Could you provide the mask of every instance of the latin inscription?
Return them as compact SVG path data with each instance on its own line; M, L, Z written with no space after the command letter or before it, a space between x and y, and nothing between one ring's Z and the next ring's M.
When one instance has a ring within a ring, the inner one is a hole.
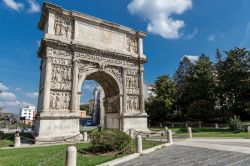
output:
M103 47L109 49L115 49L119 51L125 52L127 51L126 46L126 35L109 30L104 29L97 27L96 27L82 23L79 23L78 21L78 30L76 38L82 42L88 44L94 45L98 47Z

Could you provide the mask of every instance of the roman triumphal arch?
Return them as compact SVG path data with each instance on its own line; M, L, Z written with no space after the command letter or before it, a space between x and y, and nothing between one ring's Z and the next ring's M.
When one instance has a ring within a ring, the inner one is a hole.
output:
M40 72L40 80L38 104L38 111L35 123L35 131L36 143L63 141L76 141L80 139L79 130L79 115L80 105L81 87L84 80L95 80L103 87L105 95L104 101L105 117L104 128L116 128L125 131L131 128L142 131L147 130L147 115L144 108L143 81L143 66L146 61L146 57L143 53L143 39L146 33L134 31L133 29L116 24L90 16L78 12L65 10L58 6L48 3L44 3L42 14L38 27L44 33L38 54L41 59Z

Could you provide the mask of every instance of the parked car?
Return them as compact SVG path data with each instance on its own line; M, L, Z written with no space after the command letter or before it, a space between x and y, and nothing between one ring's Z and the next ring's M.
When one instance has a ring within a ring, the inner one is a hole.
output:
M93 125L93 121L90 119L89 119L85 122L85 126L92 126Z

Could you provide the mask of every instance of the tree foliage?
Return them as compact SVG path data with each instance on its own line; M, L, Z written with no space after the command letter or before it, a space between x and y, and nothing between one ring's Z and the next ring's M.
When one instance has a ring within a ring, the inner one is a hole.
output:
M207 55L202 54L197 61L192 61L187 57L183 57L172 79L167 75L160 76L155 82L154 92L156 96L149 99L146 104L146 109L150 116L151 120L160 121L162 122L168 119L178 116L179 120L198 120L207 121L217 119L225 120L234 115L240 116L241 119L250 119L250 53L247 49L234 48L234 49L227 51L222 54L218 49L216 52L216 61L214 64Z
M158 77L154 84L154 87L153 92L154 92L156 96L154 97L149 98L149 99L146 103L146 110L150 117L149 117L152 122L156 122L159 123L163 122L166 118L166 116L171 114L173 110L175 100L175 96L176 90L174 81L170 79L171 78L167 75L163 75L163 76Z

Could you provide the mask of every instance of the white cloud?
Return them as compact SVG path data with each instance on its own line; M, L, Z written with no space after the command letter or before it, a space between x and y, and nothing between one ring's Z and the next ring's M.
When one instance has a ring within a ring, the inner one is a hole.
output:
M16 100L16 98L15 94L14 94L10 92L3 92L1 93L0 94L0 101L5 101Z
M215 35L211 35L208 37L208 41L213 42L215 40L216 36Z
M154 34L157 34L167 39L176 39L178 38L183 34L179 32L180 28L184 27L185 25L184 21L180 20L175 20L170 16L173 14L181 14L185 11L192 8L192 0L133 0L128 6L128 8L129 12L133 15L138 15L140 16L149 22L147 26L147 31Z
M38 92L32 92L30 93L26 93L25 95L30 98L35 99L38 97Z
M4 91L8 90L8 87L2 83L0 81L0 91Z
M4 4L8 7L14 10L19 11L23 9L24 5L21 3L17 2L14 0L3 0Z
M191 63L196 63L198 61L199 57L200 56L192 55L184 55L182 59L185 57L189 59Z
M29 10L28 8L28 13L36 13L40 11L40 6L37 2L36 0L28 0L28 2L30 6Z
M33 106L33 105L27 102L23 101L17 100L16 95L13 93L8 91L8 87L1 83L0 82L0 87L2 91L2 93L0 93L0 108L3 108L5 112L19 113L19 111L20 107L29 106ZM19 89L21 90L20 88L16 88L15 90Z
M85 91L89 92L93 92L95 88L99 86L99 84L94 81L90 80L87 80L83 82L82 91L84 92Z
M198 29L196 27L191 34L187 35L186 36L187 41L188 40L192 40L197 34L198 33Z

